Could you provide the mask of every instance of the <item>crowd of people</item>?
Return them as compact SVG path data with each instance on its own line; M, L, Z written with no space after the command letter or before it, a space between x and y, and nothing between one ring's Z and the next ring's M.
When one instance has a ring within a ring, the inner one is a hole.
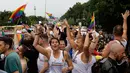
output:
M0 63L0 73L130 73L129 68L129 59L126 53L125 53L127 42L127 19L130 14L130 10L126 10L126 11L123 15L122 13L123 21L123 25L116 25L113 29L113 34L109 34L109 35L103 32L102 30L98 31L94 28L84 31L83 32L80 26L76 29L72 27L68 24L67 20L64 20L62 24L61 25L57 24L56 25L42 24L37 24L32 27L34 29L30 30L25 28L25 31L20 33L23 36L20 41L18 39L17 34L17 28L13 31L15 32L13 37L1 36L0 37L0 52L1 56ZM98 61L99 63L100 61L100 66L96 66L96 64L99 65Z

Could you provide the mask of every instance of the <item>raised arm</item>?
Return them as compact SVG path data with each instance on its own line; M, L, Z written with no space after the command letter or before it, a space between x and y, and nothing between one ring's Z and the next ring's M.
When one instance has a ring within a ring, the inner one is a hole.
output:
M30 33L33 38L35 38L35 32L36 28L35 26L33 31L30 32L32 33Z
M77 46L76 45L75 41L74 43L74 38L72 38L70 30L70 27L67 21L68 20L64 20L64 24L66 25L67 29L67 38L72 48L76 51Z
M129 10L125 10L127 11L123 14L122 12L123 22L123 33L122 37L127 40L127 19L130 14L130 11Z
M54 38L55 37L59 39L59 30L57 28L58 26L56 24L53 30L54 34Z
M36 49L38 51L44 55L49 59L50 55L49 57L48 51L49 50L47 50L38 44L40 32L39 29L38 31L39 27L36 32L35 37L33 44L33 45Z
M89 58L90 54L89 49L90 44L90 40L89 37L90 33L87 33L86 36L83 48L83 51L86 57Z
M15 27L14 34L14 40L13 38L14 42L14 44L15 50L19 45L19 40L18 42L17 31Z
M92 53L93 53L98 43L99 36L96 36L96 32L91 33L94 35L92 37L94 38L92 40L89 48L90 48Z
M79 29L78 33L76 37L78 38L78 37L82 36L81 33L81 27L79 27Z

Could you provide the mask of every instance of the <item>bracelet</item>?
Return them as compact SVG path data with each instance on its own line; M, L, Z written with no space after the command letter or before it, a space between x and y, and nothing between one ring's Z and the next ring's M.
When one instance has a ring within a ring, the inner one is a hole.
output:
M36 35L40 35L40 33L36 33L38 34L34 34Z

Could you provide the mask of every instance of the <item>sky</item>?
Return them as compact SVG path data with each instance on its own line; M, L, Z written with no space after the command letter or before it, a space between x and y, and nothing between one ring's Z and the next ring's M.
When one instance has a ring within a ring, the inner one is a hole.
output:
M47 2L45 3L45 1L45 0L0 0L0 11L5 11L3 10L10 11L14 11L15 9L28 2L28 3L24 12L25 12L26 16L35 15L34 6L36 7L36 16L41 16L45 17L45 10L47 11L46 12L54 14L52 15L56 17L61 17L67 10L75 4L77 3L75 2L79 2L83 3L89 1L87 0L46 0L46 1ZM46 10L45 8L45 4L47 5L46 6Z

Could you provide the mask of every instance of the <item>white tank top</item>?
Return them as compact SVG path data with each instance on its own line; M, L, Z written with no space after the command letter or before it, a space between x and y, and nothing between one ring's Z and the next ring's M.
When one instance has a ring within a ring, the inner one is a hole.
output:
M51 55L49 61L49 66L50 66L49 70L50 72L48 73L62 73L62 69L64 66L64 60L63 53L64 52L60 51L60 55L59 58L54 58L53 51L51 51Z
M77 56L79 51L78 50L73 54L72 61L76 61L75 60Z
M43 67L44 63L44 57L43 59L44 54L43 56L40 52L39 55L39 56L37 60L38 70L39 73L40 71Z
M44 63L44 55L40 53L39 52L39 56L37 60L38 72L40 72L43 67ZM52 49L49 47L45 48L48 49ZM48 73L49 70L48 70L44 73Z
M72 73L92 73L91 69L92 65L96 62L96 59L93 55L92 58L91 62L87 63L84 63L81 59L82 52L81 54L80 52L80 55L79 53L73 63L74 67L74 70L73 68Z

